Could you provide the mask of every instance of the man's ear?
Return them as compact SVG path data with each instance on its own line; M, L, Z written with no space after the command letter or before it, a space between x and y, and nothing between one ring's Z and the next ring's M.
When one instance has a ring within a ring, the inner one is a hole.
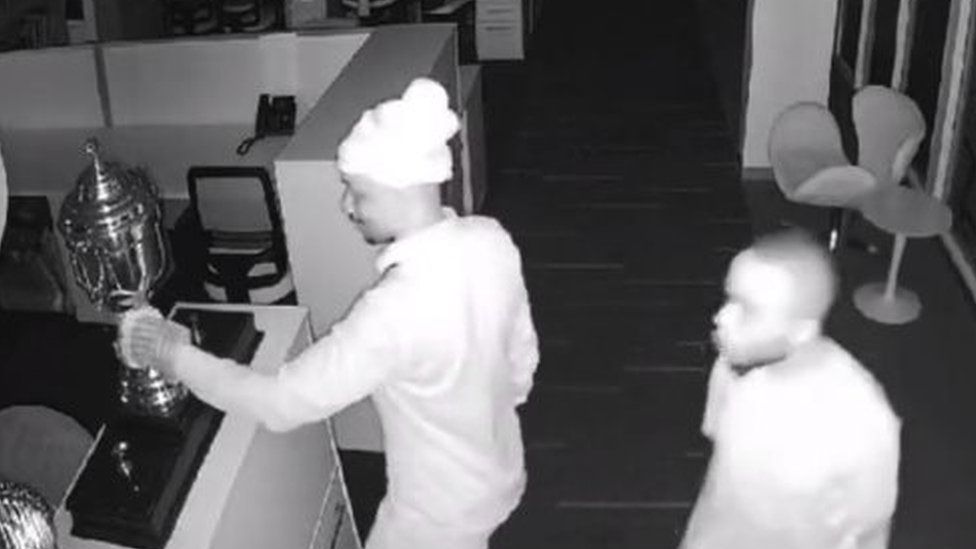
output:
M796 319L788 336L791 344L795 346L811 341L820 336L821 332L821 322L814 319Z

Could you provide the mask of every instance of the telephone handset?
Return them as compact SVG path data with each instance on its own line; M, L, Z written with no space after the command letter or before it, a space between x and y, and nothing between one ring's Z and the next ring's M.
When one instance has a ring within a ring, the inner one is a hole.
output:
M296 108L295 97L290 95L278 96L272 96L268 94L259 95L255 124L254 135L241 142L237 149L237 155L246 155L253 143L267 136L282 135L290 135L294 133L295 125Z

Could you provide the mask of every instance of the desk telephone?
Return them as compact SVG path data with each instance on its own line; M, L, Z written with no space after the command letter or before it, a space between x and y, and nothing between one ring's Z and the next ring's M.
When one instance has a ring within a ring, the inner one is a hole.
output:
M296 113L295 97L291 95L273 96L266 94L260 94L258 101L255 124L254 135L245 139L237 148L237 154L242 156L247 154L254 142L267 136L282 135L289 135L294 134Z

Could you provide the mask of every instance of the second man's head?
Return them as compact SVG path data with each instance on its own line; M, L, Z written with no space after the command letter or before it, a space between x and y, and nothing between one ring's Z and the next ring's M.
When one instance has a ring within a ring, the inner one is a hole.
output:
M786 357L798 346L820 336L822 325L836 296L838 282L832 259L826 249L806 233L798 230L790 230L764 236L747 249L736 255L731 264L725 283L726 300L714 317L715 330L714 338L720 353L733 364L746 366L775 361Z

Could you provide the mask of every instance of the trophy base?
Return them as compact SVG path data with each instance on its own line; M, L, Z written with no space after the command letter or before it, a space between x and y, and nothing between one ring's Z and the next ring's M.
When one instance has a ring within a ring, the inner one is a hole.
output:
M72 533L77 537L101 540L128 547L143 549L158 549L165 546L198 470L222 421L224 414L190 395L177 414L169 416L135 414L123 408L115 419L107 423L95 448L65 503L74 520ZM181 309L174 320L193 327L202 336L197 345L217 356L232 359L244 365L249 364L264 334L255 330L252 313Z
M119 399L127 414L141 416L171 418L181 414L189 395L187 388L181 383L168 380L156 371L148 369L135 369L120 363L118 370L119 382Z
M194 399L187 403L180 421L172 424L143 417L121 416L107 426L67 502L75 520L72 532L77 537L99 539L128 547L154 549L164 547L197 471L222 420L222 413Z

